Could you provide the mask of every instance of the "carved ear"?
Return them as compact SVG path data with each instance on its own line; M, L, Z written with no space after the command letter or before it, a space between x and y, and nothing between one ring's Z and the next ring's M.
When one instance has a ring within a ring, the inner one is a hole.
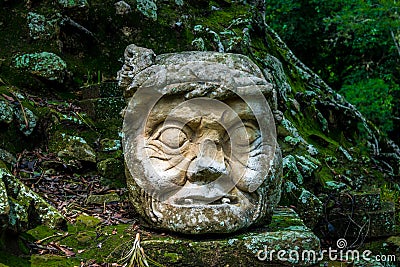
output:
M119 82L119 86L125 91L127 87L131 84L134 78L137 74L155 63L156 56L153 50L137 46L135 44L131 44L126 47L124 54L124 64L121 70L117 74L117 78Z

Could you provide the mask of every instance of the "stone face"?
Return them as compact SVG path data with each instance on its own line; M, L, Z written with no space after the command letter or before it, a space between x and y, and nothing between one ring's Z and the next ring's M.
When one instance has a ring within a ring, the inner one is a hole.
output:
M266 81L257 66L246 57L241 55L206 52L187 52L163 55L153 58L151 50L130 45L125 52L125 64L119 74L119 81L127 97L132 97L125 112L123 134L123 146L127 169L127 181L133 205L147 226L192 234L233 232L251 225L264 225L270 221L273 208L280 199L282 160L280 150L277 144L273 114L269 106L275 107L276 100L273 85Z
M67 67L66 63L58 56L56 54L47 52L40 52L42 53L25 54L16 57L14 61L16 69L21 69L27 71L32 74L41 77L50 81L54 81L63 82Z

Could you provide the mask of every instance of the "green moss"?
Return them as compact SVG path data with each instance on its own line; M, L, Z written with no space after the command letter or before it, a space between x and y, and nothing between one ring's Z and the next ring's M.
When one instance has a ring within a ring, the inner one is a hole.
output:
M181 261L182 257L183 256L181 256L177 253L171 253L165 252L164 254L164 258L167 259L167 262L172 263L170 264L176 263L180 261Z
M0 250L0 266L3 267L3 266L8 267L28 267L32 266L30 261L30 257L18 255L13 255L8 252Z
M32 255L31 258L31 266L42 267L62 267L79 266L80 264L80 260L76 258L70 258L63 256L53 255L49 254L51 255Z
M83 215L79 215L76 219L76 225L77 227L92 228L100 224L101 222L101 220L92 216Z

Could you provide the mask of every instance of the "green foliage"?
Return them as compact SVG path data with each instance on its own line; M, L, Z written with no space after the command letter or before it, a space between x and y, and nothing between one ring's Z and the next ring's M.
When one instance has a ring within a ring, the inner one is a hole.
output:
M357 82L353 84L345 84L340 92L352 103L356 105L359 110L370 120L381 127L382 130L389 131L393 129L393 118L392 114L393 104L393 97L391 94L392 89L393 90L399 91L399 86L397 85L392 86L381 79L377 78Z
M356 105L361 111L381 129L387 131L392 131L392 137L396 137L395 133L399 130L398 123L393 123L393 118L399 116L400 111L398 107L400 94L397 89L400 81L400 70L399 66L400 56L400 3L392 0L357 0L353 1L325 0L320 1L314 0L286 1L272 0L267 2L266 9L266 22L278 32L288 45L302 61L313 69L336 90L345 95L349 101Z

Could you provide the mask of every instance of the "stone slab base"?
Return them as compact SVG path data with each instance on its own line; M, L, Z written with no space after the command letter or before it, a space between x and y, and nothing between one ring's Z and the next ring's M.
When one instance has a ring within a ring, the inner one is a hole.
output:
M303 222L293 210L288 208L277 208L274 213L272 223L267 227L262 229L258 229L235 235L215 238L215 236L205 237L175 237L158 235L158 236L145 237L141 244L147 256L157 262L167 266L282 266L286 265L291 266L309 266L315 264L317 260L307 251L315 251L317 254L320 249L320 241ZM278 259L278 250L286 251L286 253L280 255L281 260Z

